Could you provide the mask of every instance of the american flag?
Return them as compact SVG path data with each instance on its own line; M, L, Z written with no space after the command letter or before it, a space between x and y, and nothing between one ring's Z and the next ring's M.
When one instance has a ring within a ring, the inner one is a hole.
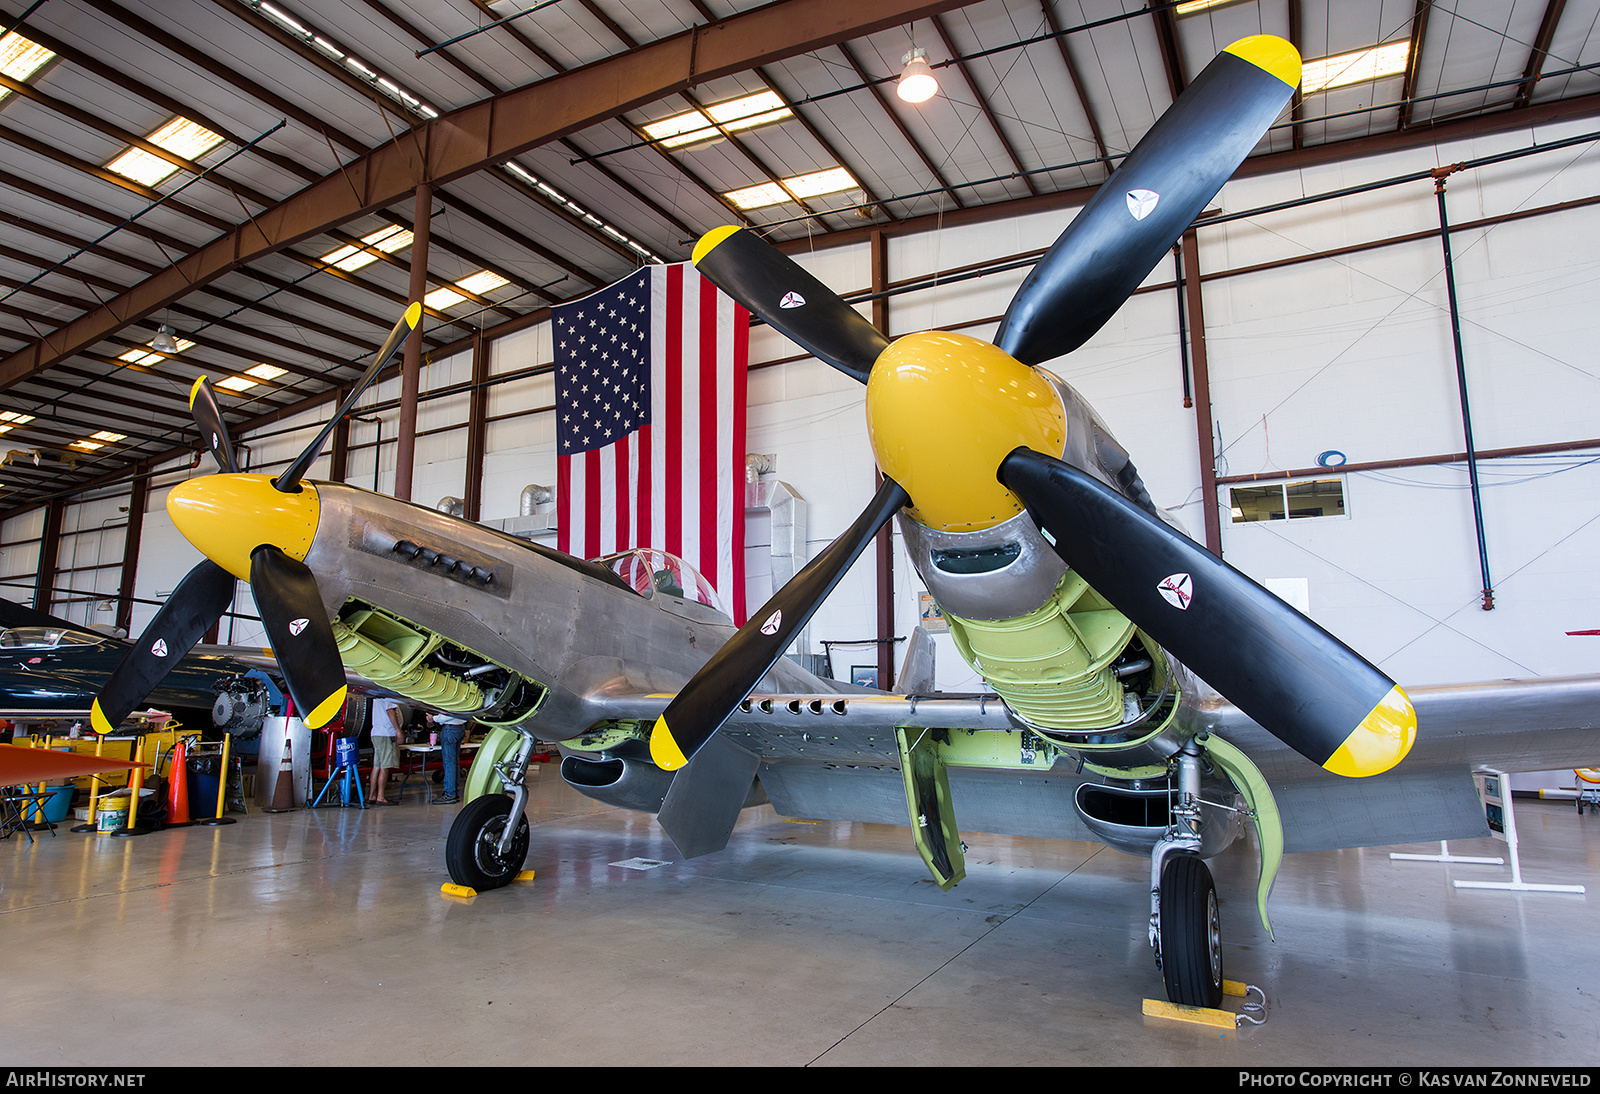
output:
M685 264L648 266L606 289L552 309L558 420L557 512L559 550L589 559L635 547L651 547L678 555L693 565L716 589L738 624L745 619L743 485L749 314Z

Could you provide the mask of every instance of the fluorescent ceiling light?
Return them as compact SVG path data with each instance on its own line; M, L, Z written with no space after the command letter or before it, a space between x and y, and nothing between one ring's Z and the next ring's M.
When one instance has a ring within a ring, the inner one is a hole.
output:
M126 439L126 435L109 431L101 430L90 435L90 440L96 440L107 443L112 443Z
M88 452L93 452L103 447L102 443L96 442L89 440L78 440L70 443L69 447Z
M180 116L148 135L146 141L185 159L194 160L222 142L221 136L198 124ZM131 148L106 166L109 170L147 186L152 186L179 170L177 165L140 148Z
M54 52L22 36L13 30L0 37L0 73L19 82L24 81L55 56ZM9 94L9 89L0 88L0 99Z
M285 369L265 363L261 363L247 370L246 374L262 380L271 381L286 373Z
M258 385L258 381L241 376L233 376L218 382L217 387L238 393Z
M1403 74L1406 70L1409 60L1410 40L1402 40L1390 44L1305 62L1302 71L1301 92L1307 94Z
M4 434L17 426L25 424L35 419L33 415L17 412L5 411L0 414L0 434Z

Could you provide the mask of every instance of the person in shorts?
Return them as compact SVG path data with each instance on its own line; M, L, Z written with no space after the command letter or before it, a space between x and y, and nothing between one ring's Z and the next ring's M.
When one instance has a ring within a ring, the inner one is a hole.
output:
M385 697L376 699L372 702L371 736L373 748L373 757L368 790L368 801L376 806L396 804L382 795L387 785L388 772L399 768L398 744L405 720L406 710L399 700Z

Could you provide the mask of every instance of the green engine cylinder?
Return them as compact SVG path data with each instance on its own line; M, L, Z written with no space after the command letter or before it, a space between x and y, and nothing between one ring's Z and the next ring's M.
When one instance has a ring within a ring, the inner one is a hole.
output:
M1067 572L1049 600L1030 614L1003 620L973 620L947 615L952 637L963 657L1017 713L1035 725L1058 730L1084 732L1116 725L1124 718L1123 687L1113 674L1113 664L1134 636L1134 626L1071 570Z

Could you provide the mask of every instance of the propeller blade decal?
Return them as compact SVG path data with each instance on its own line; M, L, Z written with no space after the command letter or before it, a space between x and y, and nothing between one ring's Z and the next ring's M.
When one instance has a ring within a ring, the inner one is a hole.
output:
M265 544L251 554L250 584L263 623L300 718L313 730L329 722L343 706L347 691L345 673L331 625L312 570L279 549Z
M1110 318L1228 180L1289 101L1300 77L1300 57L1285 40L1264 35L1243 39L1218 55L1164 114L1071 223L1023 283L1000 325L995 344L1030 366L1058 357L1082 345Z
M135 710L228 608L235 591L235 577L210 560L203 560L183 578L104 684L91 709L91 725L98 734L110 734Z
M693 250L694 267L725 293L818 358L865 384L873 363L888 344L887 338L836 294L793 261L751 231L727 225L704 235Z
M1190 539L1087 474L1053 457L1018 447L1001 463L1000 479L1024 501L1032 518L1053 538L1060 557L1138 627L1267 730L1316 763L1339 775L1362 776L1384 772L1405 757L1415 737L1416 716L1407 697L1388 677L1318 625Z
M886 478L873 499L847 530L778 592L697 672L656 721L650 744L652 759L666 771L681 768L716 731L773 665L883 525L911 498L894 480Z
M274 480L274 486L282 492L293 492L298 489L298 484L320 454L324 445L336 426L354 406L356 402L420 321L422 308L420 302L412 302L380 348L366 371L332 417L308 446L291 465Z
M190 403L191 411L202 438L207 444L220 470L225 473L238 473L238 468L232 442L213 389L207 376L201 375L191 388Z

